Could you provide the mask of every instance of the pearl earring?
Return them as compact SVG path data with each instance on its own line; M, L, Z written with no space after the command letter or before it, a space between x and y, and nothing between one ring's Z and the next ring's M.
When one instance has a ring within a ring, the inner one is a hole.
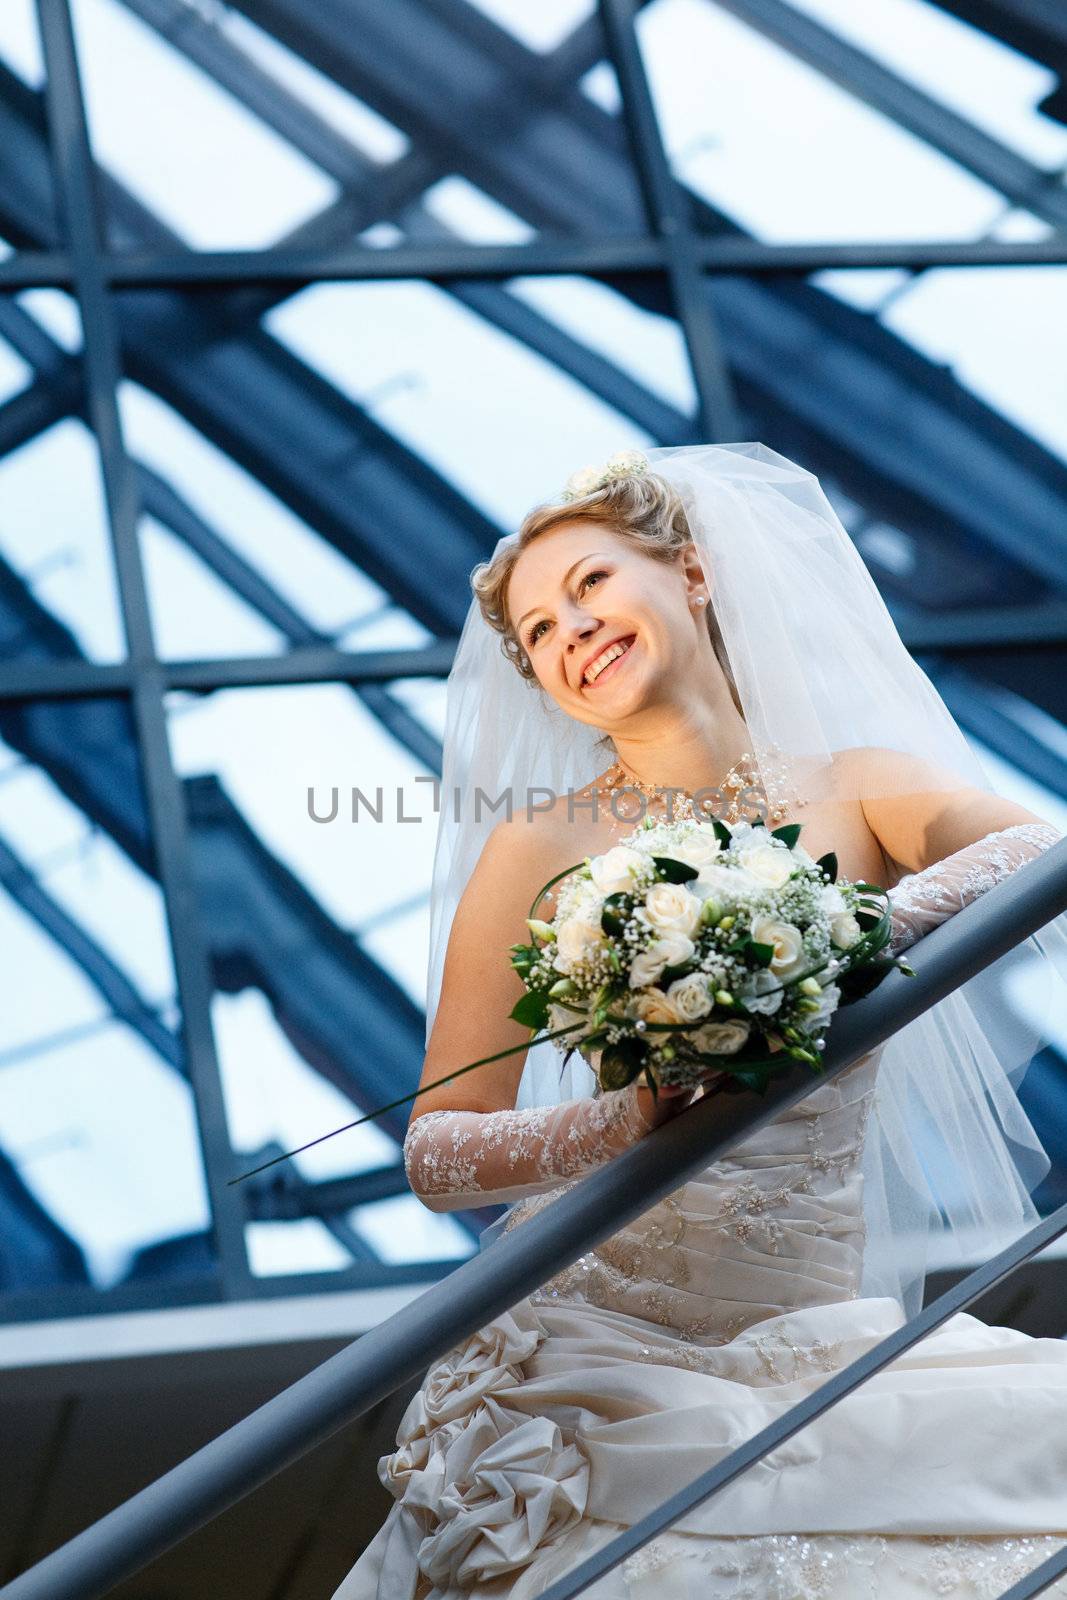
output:
M697 596L695 602L698 605L704 605L706 601L705 597L701 596Z

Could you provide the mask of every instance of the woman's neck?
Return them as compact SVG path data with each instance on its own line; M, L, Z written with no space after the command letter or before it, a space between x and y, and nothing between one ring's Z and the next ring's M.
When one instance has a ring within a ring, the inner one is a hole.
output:
M701 705L674 712L659 720L654 730L612 736L616 755L625 769L647 785L695 792L701 788L717 786L731 769L752 749L746 724L727 693L724 703Z

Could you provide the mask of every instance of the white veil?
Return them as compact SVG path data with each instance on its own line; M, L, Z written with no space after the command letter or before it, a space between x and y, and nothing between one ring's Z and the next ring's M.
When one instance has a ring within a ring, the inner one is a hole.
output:
M701 560L755 758L768 787L785 763L794 789L810 799L819 796L835 751L875 747L922 758L951 775L951 785L992 789L980 762L933 686L907 652L869 573L813 475L760 443L653 449L644 453L652 471L671 483L681 498ZM1051 1035L1045 1024L1012 1012L1005 997L1011 970L1036 964L1047 976L1045 1001L1062 1007L1067 989L1067 917L1062 917L904 1029L884 1046L864 1160L864 1201L868 1235L863 1292L893 1295L911 1315L921 1303L930 1230L937 1227L962 1258L975 1235L982 1251L1037 1219L1031 1194L1050 1164L1015 1092L1024 1070ZM611 763L599 730L569 718L505 657L502 641L472 600L449 679L438 836L434 860L427 1001L427 1038L437 1009L448 937L456 906L489 832L503 813L502 795L519 808L584 786ZM542 1042L528 1052L517 1103L542 1105L593 1091L593 1074L576 1052L564 1070L554 1044Z

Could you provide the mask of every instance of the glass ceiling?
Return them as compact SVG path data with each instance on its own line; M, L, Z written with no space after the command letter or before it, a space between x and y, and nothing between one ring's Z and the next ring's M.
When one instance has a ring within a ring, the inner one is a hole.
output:
M0 920L26 977L0 1037L0 1151L22 1178L23 1276L0 1291L131 1288L153 1247L194 1275L218 1270L193 1083L216 1074L236 1171L307 1141L385 1098L375 1071L413 1084L419 1071L434 828L344 821L350 787L406 787L435 770L444 723L444 682L429 676L351 685L327 662L305 682L241 681L241 661L279 664L295 651L419 651L460 631L473 562L576 467L625 447L694 441L702 429L683 312L667 273L571 260L558 271L488 270L483 278L281 281L224 288L115 290L121 433L140 499L136 539L156 655L166 668L207 663L196 694L171 686L161 702L159 743L109 712L71 741L68 706L35 723L5 691L5 671L127 662L107 503L82 380L79 307L57 286L0 293L0 879ZM268 33L252 5L183 0L167 35L150 0L71 0L109 248L116 252L451 247L643 240L649 231L619 89L590 0L454 0L422 10L423 30L404 29L392 8L360 7L362 33L332 41L314 8L279 2ZM705 285L736 394L737 437L762 437L817 469L898 620L1059 600L1067 583L1067 267L1003 265L713 275ZM652 1L639 9L635 34L666 153L698 238L820 245L1042 240L1067 227L1067 128L1036 109L1056 82L1051 70L924 0ZM469 1255L484 1220L431 1215L402 1188L364 1203L359 1180L398 1163L398 1129L370 1124L289 1163L306 1215L276 1217L265 1192L242 1218L243 1271L278 1288L352 1286L362 1273ZM970 728L998 786L1063 827L1067 769L1051 655L984 656L979 645L951 673L997 715ZM31 0L0 6L0 258L56 245L37 94L44 77ZM188 1071L174 931L204 955L212 977L202 1022L214 1056ZM146 843L145 792L168 835L167 872ZM330 1214L315 1213L316 1184L352 1181ZM301 1008L311 994L334 996L336 1031ZM323 826L307 810L338 788L341 820ZM369 1045L395 1017L396 1060ZM179 880L191 886L192 921L174 908ZM879 108L890 85L900 119Z

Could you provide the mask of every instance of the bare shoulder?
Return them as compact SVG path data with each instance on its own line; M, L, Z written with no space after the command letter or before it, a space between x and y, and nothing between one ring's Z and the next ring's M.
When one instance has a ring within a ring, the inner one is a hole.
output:
M879 746L857 746L834 751L832 758L832 782L836 790L843 795L856 796L898 793L911 788L966 788L966 779L947 768L907 752Z
M833 761L835 789L859 801L871 831L891 858L910 871L920 870L975 842L992 832L1015 824L1041 820L1020 805L987 788L979 786L950 766L905 752L881 747L864 747L835 752Z

